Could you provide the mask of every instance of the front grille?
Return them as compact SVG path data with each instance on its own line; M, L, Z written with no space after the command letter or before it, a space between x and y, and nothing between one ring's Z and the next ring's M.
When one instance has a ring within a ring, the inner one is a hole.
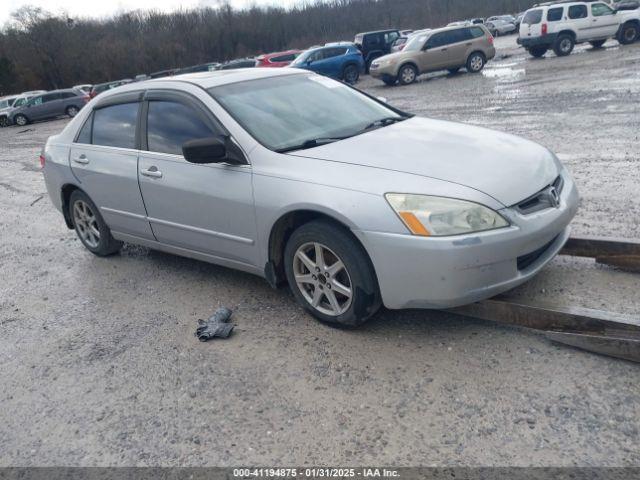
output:
M551 246L555 242L558 237L556 237L540 248L534 251L527 254L521 256L517 258L517 268L521 271L526 269L538 260Z
M558 204L556 202L562 192L564 185L564 181L561 175L554 180L554 182L532 196L517 204L515 207L521 214L528 215L549 208L557 208ZM550 192L554 189L557 194L557 198L554 199Z

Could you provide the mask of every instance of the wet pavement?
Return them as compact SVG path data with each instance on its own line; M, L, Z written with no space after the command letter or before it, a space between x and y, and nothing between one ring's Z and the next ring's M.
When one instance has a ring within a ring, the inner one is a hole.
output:
M66 120L0 130L0 403L0 465L232 465L245 464L312 465L481 465L624 466L640 464L640 366L559 346L535 334L436 312L382 312L363 328L353 331L329 329L304 314L286 290L272 291L263 280L242 273L130 245L114 258L100 259L85 251L48 200L38 165L38 153L47 136L61 130ZM611 40L603 50L579 46L571 57L531 59L515 46L515 37L498 38L498 57L481 74L429 75L410 87L387 87L367 77L359 86L412 113L506 130L541 143L556 151L577 180L583 201L573 226L576 233L637 238L640 233L640 146L640 43L623 48ZM531 282L511 292L510 296L637 314L640 309L640 277L596 265L590 260L558 258ZM206 318L221 304L232 308L237 326L231 339L201 344L193 335L197 318Z

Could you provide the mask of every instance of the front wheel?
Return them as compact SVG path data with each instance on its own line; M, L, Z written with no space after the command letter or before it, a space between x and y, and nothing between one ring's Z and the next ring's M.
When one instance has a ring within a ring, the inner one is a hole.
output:
M79 111L79 110L75 105L74 107L73 105L66 108L65 112L68 116L72 118L76 116Z
M350 84L354 84L358 82L359 78L359 71L356 65L347 65L344 70L342 77L345 82Z
M553 48L554 52L557 56L566 56L570 54L575 46L575 42L572 36L567 34L563 34L558 36Z
M417 77L418 72L416 68L412 65L405 65L400 68L398 75L398 80L401 85L408 85L414 83Z
M16 125L20 126L24 126L28 124L29 122L28 118L24 115L23 114L19 114L14 117L14 121Z
M75 190L71 195L69 203L69 211L73 224L75 230L80 240L87 249L98 256L107 256L117 252L122 246L122 242L115 240L112 236L109 228L104 221L97 207L85 193L79 190Z
M6 116L2 116L1 118L0 116L0 127L7 127L9 124L8 119Z
M467 71L471 73L478 73L484 68L486 61L485 57L482 53L478 52L473 52L469 57L466 64Z
M630 44L636 41L640 35L640 29L638 25L630 23L623 26L618 36L618 42L624 45Z
M335 326L355 326L360 325L377 312L381 304L380 295L374 270L366 253L362 247L348 231L330 222L321 220L307 223L293 232L285 248L285 271L290 288L298 303L320 321Z

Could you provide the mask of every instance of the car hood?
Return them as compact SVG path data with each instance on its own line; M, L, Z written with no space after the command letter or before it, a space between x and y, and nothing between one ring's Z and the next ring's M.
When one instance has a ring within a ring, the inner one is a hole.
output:
M404 121L341 141L310 149L291 152L292 155L395 171L438 179L463 185L485 193L506 206L511 206L534 194L553 182L560 172L561 165L554 155L547 149L533 142L508 134L457 123L414 117ZM429 193L425 192L405 192L410 193Z

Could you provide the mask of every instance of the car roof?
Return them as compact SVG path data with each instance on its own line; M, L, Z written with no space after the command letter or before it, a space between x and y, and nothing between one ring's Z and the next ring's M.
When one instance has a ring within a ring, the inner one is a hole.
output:
M157 84L165 84L169 82L194 84L204 89L252 80L300 74L308 74L308 71L292 68L269 69L267 68L241 68L230 70L220 70L208 72L197 72L146 80L127 84L123 86L109 90L100 95L102 99L115 93L152 88Z
M396 29L384 29L386 30L381 30L373 31L363 32L356 34L356 36L363 35L376 34L393 32L397 32L400 30Z

